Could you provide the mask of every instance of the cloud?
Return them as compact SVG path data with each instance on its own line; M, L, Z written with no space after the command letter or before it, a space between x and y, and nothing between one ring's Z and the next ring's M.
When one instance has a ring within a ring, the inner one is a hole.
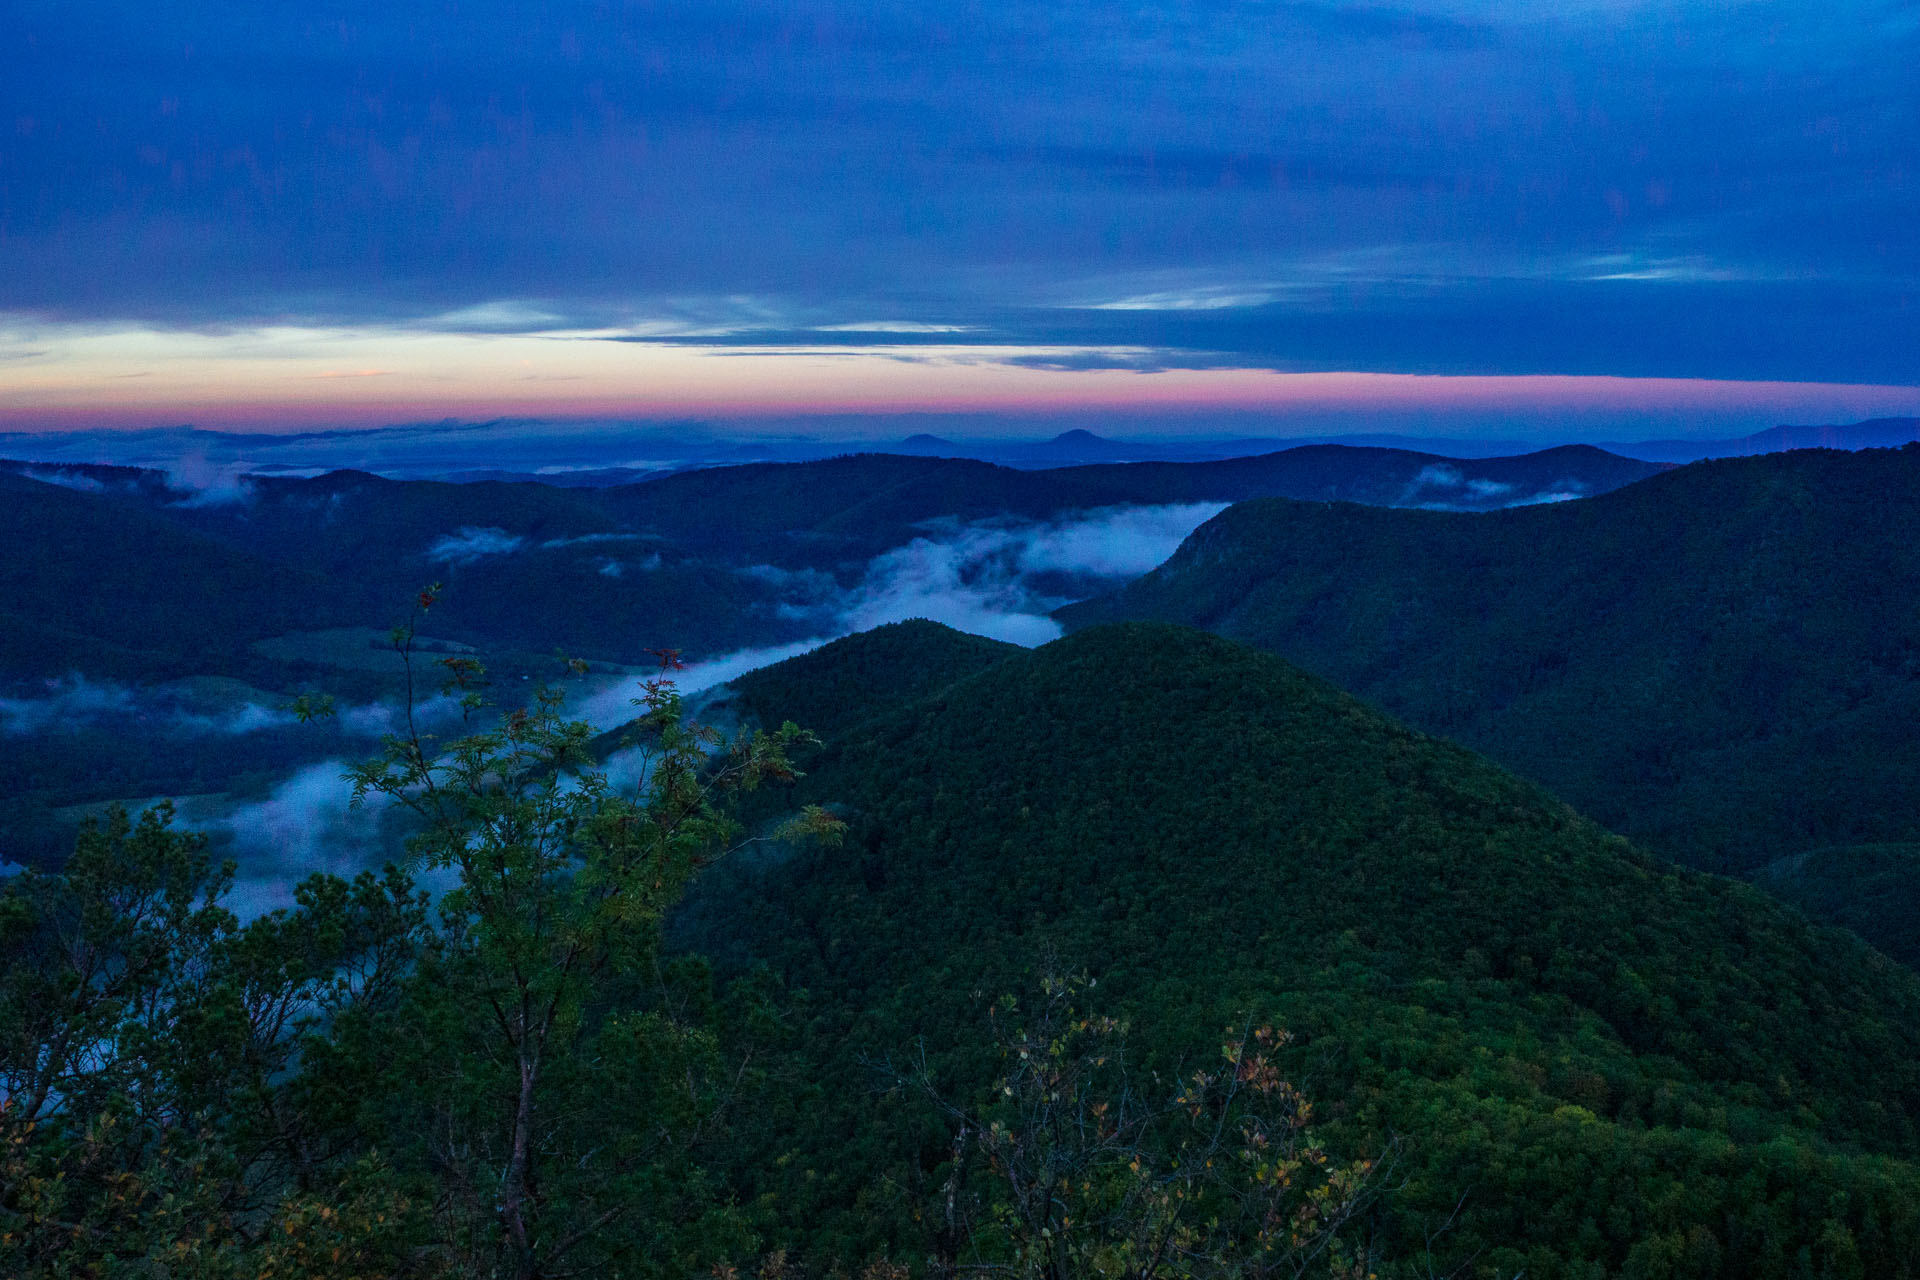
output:
M646 541L644 534L604 532L545 540L538 545L543 550L560 550L572 547L629 544ZM622 578L629 568L649 573L662 565L662 556L655 550L641 555L622 559L611 556L600 557L595 572L609 578ZM462 529L463 541L457 544L447 538L436 544L436 549L458 545L462 547L460 558L463 562L496 553L493 548L499 539L472 539L471 534L495 534L504 535L504 531ZM497 552L502 554L515 550L515 546L500 544ZM449 559L453 557L436 555L435 558Z
M783 645L743 649L691 664L666 676L683 696L708 691L746 672L808 652L836 637L825 635ZM586 722L603 732L627 723L638 714L634 703L641 695L646 675L624 675L594 679L581 691L568 700L567 713Z
M1119 508L1090 513L1084 518L1039 526L1029 532L1019 561L1024 572L1055 571L1110 578L1139 576L1162 564L1194 529L1226 508L1226 503L1197 503Z
M927 618L964 631L1031 647L1061 636L1061 626L1045 616L1045 603L1026 587L1006 555L1016 544L990 534L976 532L944 541L917 539L880 557L869 566L867 578L842 607L842 621L853 631L912 618Z
M202 682L191 680L145 688L75 675L45 683L45 692L29 696L0 696L0 735L19 737L54 736L101 730L152 736L241 736L294 728L300 721L277 699L261 690L237 688L225 681ZM400 711L393 704L373 703L341 706L330 721L348 738L373 741L401 727ZM415 723L424 727L442 727L458 716L458 700L437 694L415 706Z
M814 568L791 569L769 564L754 564L736 570L741 576L789 594L801 597L818 597L830 594L838 588L832 575Z
M250 502L253 496L249 462L213 463L201 454L193 453L171 461L165 468L166 483L171 490L187 492L187 496L175 504L187 507L206 507Z
M392 802L376 794L354 807L344 760L330 759L305 766L276 786L266 799L240 805L223 814L188 822L211 835L232 840L231 854L239 865L232 907L248 916L291 904L291 886L317 871L346 876L376 867L399 855L397 840L388 825Z
M1512 507L1570 500L1588 496L1589 491L1582 482L1571 477L1559 479L1538 490L1521 493L1515 484L1482 477L1468 478L1459 467L1447 464L1434 464L1423 468L1409 485L1400 503L1404 505L1439 510L1484 510L1490 507Z
M1161 564L1196 527L1225 508L1223 503L1203 503L1102 509L1048 522L1001 520L967 524L944 522L931 527L926 535L872 559L854 585L845 588L824 572L757 565L739 572L791 594L784 615L817 624L817 634L788 644L744 649L693 664L671 677L684 696L710 690L748 671L810 651L837 638L889 622L924 617L966 631L1029 646L1058 638L1062 629L1046 614L1069 600L1144 573ZM643 675L591 676L569 699L568 712L604 731L633 719Z
M138 704L130 688L118 684L93 682L77 676L53 684L45 695L33 698L0 698L0 732L10 736L25 736L89 728L102 719L129 716L137 710Z
M552 539L540 543L542 549L559 549L571 546L641 541L644 535L632 533L610 532L597 533ZM499 530L481 531L462 529L462 535L474 532L487 532L504 533Z
M48 683L46 693L35 697L0 697L0 735L23 736L68 734L117 725L163 734L210 735L245 735L292 725L296 721L289 712L261 701L198 696L190 690L171 686L149 691L109 681L94 681L78 675Z
M1062 630L1047 614L1061 605L1146 572L1163 562L1196 527L1225 508L1222 502L1104 509L1046 522L997 520L974 523L935 522L925 535L872 559L855 585L845 589L823 574L761 566L749 571L793 593L787 607L792 615L816 617L831 634L844 634L911 618L926 618L969 632L1028 646L1058 638Z
M406 726L403 708L391 703L351 704L336 710L333 721L349 737L361 739L378 739L390 734L402 732ZM420 700L413 708L413 725L423 732L439 732L455 724L461 717L461 701L451 694L441 693Z
M98 493L106 492L108 488L100 479L78 471L61 468L20 467L17 473L30 479L83 492Z
M33 5L32 52L7 66L17 119L0 185L11 219L0 249L0 308L31 317L202 326L395 322L442 335L648 327L711 339L742 325L856 339L995 333L1016 344L1060 345L1063 331L1043 303L1086 271L1241 276L1260 288L1214 294L1147 287L1110 294L1098 344L1289 355L1363 367L1632 371L1652 362L1664 373L1903 382L1913 377L1915 244L1915 21L1900 0L1843 0L1834 6L1293 3L1271 6L1048 6L1015 0L955 20L942 6L869 6L795 19L791 7L709 3L568 10L564 42L503 0L475 0L455 24L419 25L402 8L356 8L350 37L287 6L261 6L239 25L208 5L153 18L139 8ZM1300 277L1272 255L1276 226L1302 259L1424 240L1445 270L1392 271L1361 289L1317 291L1300 314L1227 332L1247 302ZM1487 287L1525 259L1582 259L1603 281L1555 279L1536 301L1570 327L1488 324ZM502 145L498 86L515 85L511 146ZM6 354L58 349L29 328Z
M1481 505L1512 493L1514 488L1512 484L1479 477L1469 479L1456 467L1444 464L1433 464L1424 468L1418 473L1409 489L1409 497L1426 488L1457 491Z
M688 665L670 676L681 694L689 697L714 690L744 673L807 652L845 634L918 616L1023 645L1041 644L1061 634L1046 612L1083 592L1144 573L1164 561L1194 528L1224 508L1220 503L1100 509L1046 522L1005 520L931 525L923 536L874 558L851 588L822 573L755 565L744 573L795 594L800 613L820 625L816 635L787 644L743 649ZM377 797L353 810L343 760L327 759L298 767L263 798L234 803L207 796L183 801L182 821L228 845L240 868L233 906L248 915L288 904L293 883L318 870L350 875L399 855L402 813ZM85 720L138 714L143 700L124 686L69 680L38 699L0 699L0 729L10 733L42 732L65 717ZM591 675L571 686L564 713L605 732L632 721L646 675ZM379 704L344 708L337 721L349 735L368 737L399 729L396 709ZM522 543L499 530L466 528L444 542L459 555L500 554ZM236 733L285 722L284 713L250 703L233 711L217 728ZM644 784L642 752L616 752L603 765L612 783L627 790ZM415 713L425 726L442 731L458 717L457 704L443 696L424 703ZM216 721L202 716L202 731L215 731Z
M427 551L428 558L454 564L469 563L485 557L508 554L518 550L526 544L526 539L497 527L482 527L464 526L455 534L442 536Z

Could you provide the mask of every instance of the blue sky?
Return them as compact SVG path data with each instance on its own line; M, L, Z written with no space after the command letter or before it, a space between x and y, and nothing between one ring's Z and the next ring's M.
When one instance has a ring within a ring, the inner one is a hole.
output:
M651 350L631 378L781 379L789 366L714 359L748 351L839 358L846 369L972 362L1045 375L1065 388L1079 372L1280 370L1920 385L1920 7L1907 3L1578 3L860 4L108 4L14 0L0 36L0 411L86 413L88 386L189 367L277 333L383 342L540 337L548 346L512 348L537 376L561 340ZM310 355L315 372L413 378L389 398L413 407L420 375L367 362L356 346ZM141 402L101 391L103 405L193 409L193 373ZM236 413L294 397L276 364ZM553 355L556 380L606 378L568 355Z

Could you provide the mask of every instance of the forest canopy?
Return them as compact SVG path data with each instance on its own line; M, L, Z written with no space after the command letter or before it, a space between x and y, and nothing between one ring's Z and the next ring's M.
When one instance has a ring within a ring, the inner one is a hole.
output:
M229 873L162 808L92 826L61 871L14 876L0 892L7 969L0 976L0 1254L10 1274L331 1275L1022 1275L1909 1276L1920 1241L1920 978L1739 884L1665 865L1471 752L1408 730L1281 660L1199 632L1157 625L1098 628L1030 652L909 623L854 637L738 682L734 734L690 725L668 671L642 684L629 744L647 757L637 785L615 786L551 691L497 715L471 658L437 659L475 720L455 738L398 737L355 778L419 814L407 869L303 884L295 907L243 921L221 904ZM828 741L796 728L787 708L816 712Z

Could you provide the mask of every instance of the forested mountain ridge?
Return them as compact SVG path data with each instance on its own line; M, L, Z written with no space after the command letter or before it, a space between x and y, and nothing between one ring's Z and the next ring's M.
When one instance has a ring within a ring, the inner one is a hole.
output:
M933 1187L947 1139L906 1093L882 1093L875 1063L924 1054L935 1079L964 1096L992 1079L978 1040L983 1003L1052 959L1096 978L1103 1008L1132 1020L1137 1063L1164 1072L1205 1059L1225 1026L1271 1017L1300 1035L1286 1070L1318 1103L1327 1135L1349 1154L1404 1143L1376 1236L1394 1276L1462 1266L1473 1276L1809 1276L1858 1264L1870 1274L1912 1275L1920 1243L1920 980L1841 931L1819 929L1751 888L1655 860L1467 750L1412 732L1281 660L1190 629L1136 625L1094 629L986 664L939 691L868 718L849 711L793 799L835 805L851 825L844 849L796 852L724 868L695 891L676 936L733 968L766 965L805 996L806 1101L768 1104L764 1145L741 1166L745 1185L801 1231L808 1256L912 1251L923 1227L886 1207L881 1188ZM903 635L856 636L758 677L752 700L769 717L805 702L810 681L893 666Z
M1370 505L1482 510L1601 494L1659 473L1664 465L1622 457L1589 445L1560 446L1518 456L1460 460L1401 449L1366 449L1332 444L1307 446L1251 457L1192 463L1140 462L1071 468L1071 475L1156 495L1156 501L1238 501L1259 497L1358 502Z
M1920 843L1896 843L1816 849L1778 859L1756 870L1750 877L1755 883L1807 912L1813 918L1852 929L1884 952L1910 966L1920 969Z
M736 538L826 540L883 547L930 518L977 519L999 515L1041 518L1066 510L1132 504L1241 500L1264 496L1488 509L1529 501L1604 492L1660 472L1663 465L1622 458L1589 446L1569 446L1508 458L1461 460L1397 449L1318 445L1223 461L1110 463L1025 471L971 460L861 454L807 463L753 465L697 470L603 492L602 500L633 524L702 543Z
M168 583L176 604L139 628L159 675L206 648L197 616L220 616L228 649L286 629L274 609L237 614L227 606L243 562L277 565L321 626L387 626L395 603L436 577L449 585L440 627L462 643L540 649L556 644L604 661L643 662L647 645L704 654L800 639L814 625L781 612L794 588L753 572L770 565L826 578L804 579L815 592L856 579L873 556L973 521L1045 521L1108 507L1230 500L1273 493L1413 504L1501 505L1542 493L1599 492L1659 469L1589 449L1560 449L1516 458L1460 461L1399 450L1322 446L1224 462L1093 466L1029 472L971 460L862 454L817 461L716 467L598 490L535 483L404 481L348 470L311 477L223 476L213 490L182 489L160 473L121 467L0 463L0 471L38 514L14 522L0 562L21 617L56 620L75 606L59 566L89 565L106 584L150 570ZM0 666L0 678L93 669L92 654L115 643L82 627L72 645L15 643ZM147 542L152 529L158 557L152 564L123 548ZM75 539L95 541L86 557L72 555Z
M1543 783L1603 823L1693 864L1737 872L1810 847L1910 839L1920 832L1920 734L1920 448L1858 452L1807 451L1695 464L1586 501L1470 515L1264 500L1238 505L1200 528L1164 566L1110 595L1067 607L1056 615L1071 628L1122 618L1152 618L1197 625L1277 652L1425 730L1456 739Z
M186 675L197 661L203 670L242 660L248 639L299 624L328 625L346 617L363 601L309 571L291 570L269 558L198 532L132 498L85 493L0 471L0 677L55 675L77 669L112 675Z

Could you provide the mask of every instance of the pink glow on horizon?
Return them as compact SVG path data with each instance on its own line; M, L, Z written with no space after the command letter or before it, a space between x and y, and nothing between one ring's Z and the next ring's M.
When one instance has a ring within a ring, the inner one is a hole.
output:
M747 420L812 414L1081 412L1125 415L1173 411L1237 411L1434 412L1515 411L1773 412L1784 420L1798 414L1889 416L1920 414L1920 387L1545 375L1421 375L1333 372L1304 374L1238 370L1143 373L1127 371L1046 372L1026 386L853 389L751 394L736 386L679 394L635 391L580 395L530 395L511 387L433 395L74 397L47 403L0 403L0 423L12 429L136 428L172 424L294 429L322 425L355 426L447 418L650 418L695 415ZM342 381L372 381L370 375L334 375Z
M472 335L280 330L236 337L152 332L68 334L28 358L0 364L0 424L22 429L193 424L257 429L364 425L450 417L629 418L704 416L737 419L838 413L1145 413L1226 411L1396 413L1537 412L1753 413L1826 420L1920 413L1920 387L1563 375L1454 375L1246 369L1047 368L1016 360L1070 361L1090 353L1078 349L962 347L758 350L670 347L602 341L591 335ZM1147 352L1097 352L1112 359L1149 357Z

